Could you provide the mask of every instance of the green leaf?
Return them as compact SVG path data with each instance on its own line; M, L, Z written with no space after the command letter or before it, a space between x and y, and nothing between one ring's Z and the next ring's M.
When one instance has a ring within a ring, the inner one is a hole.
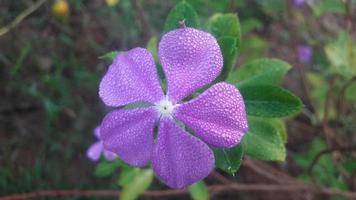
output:
M216 167L217 167L224 171L228 173L233 174L239 169L242 161L243 153L243 146L241 145L237 145L237 146L227 149L214 149L215 163Z
M120 161L109 162L105 161L106 162L101 162L96 166L95 171L95 175L99 177L104 177L112 175L114 172L114 171L118 169L120 165Z
M347 160L343 161L342 165L344 168L346 170L351 174L356 172L356 160L352 158L348 158Z
M251 19L247 19L243 21L241 21L241 28L242 34L248 33L254 30L261 30L263 28L263 24L258 20L254 18L249 18Z
M241 36L240 25L239 20L237 15L235 14L229 13L231 14L216 14L212 16L209 20L208 25L208 27L211 33L217 38L225 37L227 36L232 37L236 39L236 48L239 49L240 47Z
M301 110L302 104L301 100L290 92L277 86L271 85L247 85L239 88L244 100L248 116L249 115L263 117L270 117L275 118L295 115Z
M345 32L340 32L338 36L336 41L329 44L325 47L325 52L329 61L330 61L331 65L330 69L332 73L335 73L343 76L348 78L356 75L356 45L349 34Z
M209 198L208 188L207 188L206 184L202 181L201 181L189 186L188 190L189 192L189 193L193 200L208 200Z
M180 21L184 20L186 26L195 28L200 26L198 16L196 12L191 5L186 2L183 0L174 7L170 12L167 18L165 23L164 30L166 32L176 29L180 27Z
M119 51L113 51L109 52L99 57L99 58L104 60L107 61L112 61L116 58L119 53Z
M138 198L140 194L141 194L148 189L152 182L154 177L152 169L140 169L140 172L136 175L133 177L132 181L123 186L122 192L120 196L121 197L120 200L133 200Z
M349 87L348 86L345 92L345 98L349 101L356 102L356 81L353 81L353 83L351 83Z
M159 61L158 55L158 51L157 49L158 45L158 41L156 37L151 37L148 42L147 44L147 48L148 50L152 55L156 64L157 70L157 72L161 81L162 81L162 84L165 84L165 80L166 81L164 77L165 77L164 74L162 67Z
M256 0L256 3L262 8L263 12L272 17L276 17L281 16L281 14L285 12L287 9L287 7L288 1L274 0Z
M249 60L258 58L263 57L265 53L264 53L267 47L267 43L264 38L255 35L245 36L244 38L241 42L241 48L238 50L242 58L243 56L245 60Z
M22 66L26 58L30 52L31 48L31 46L26 46L22 48L21 49L20 54L16 60L16 62L13 68L11 68L10 74L12 75L10 76L15 76L17 74L19 70Z
M275 118L265 118L264 120L270 124L278 133L281 137L284 143L287 143L288 137L286 126L283 120Z
M232 68L235 63L237 55L236 40L236 38L228 36L224 37L222 37L218 39L218 43L221 49L223 56L223 68L221 74L220 74L218 79L219 81L224 80L226 79L231 71Z
M127 167L123 167L120 173L120 175L118 179L118 185L122 187L130 183L137 174L139 174L141 170L140 168L131 167L129 166L125 166Z
M258 117L258 119L263 119L264 122L268 123L275 129L282 139L284 143L287 143L288 137L287 131L285 123L282 119L274 118L264 118ZM255 118L257 118L256 116Z
M248 133L244 137L242 142L246 154L257 159L262 160L284 161L286 156L286 151L283 140L277 130L267 122L262 119L256 118L249 118L249 129Z
M324 14L325 13L335 13L344 14L345 12L345 4L343 1L337 0L321 0L317 1L308 1L308 3L312 9L313 13L318 17Z
M308 82L310 86L310 97L313 104L313 106L315 110L315 115L314 122L316 119L320 122L324 117L324 107L327 94L329 90L329 86L327 82L323 77L323 76L317 73L308 72L307 74L306 72L306 79ZM333 120L336 116L336 112L337 113L334 105L329 107L329 113L328 118Z
M147 48L148 50L152 55L156 63L157 62L159 61L157 50L157 44L158 42L156 37L151 37L148 42L147 44Z
M276 59L264 58L253 60L241 66L228 77L228 81L232 83L237 83L239 86L253 84L280 84L280 83L285 75L291 67L289 64L281 60Z

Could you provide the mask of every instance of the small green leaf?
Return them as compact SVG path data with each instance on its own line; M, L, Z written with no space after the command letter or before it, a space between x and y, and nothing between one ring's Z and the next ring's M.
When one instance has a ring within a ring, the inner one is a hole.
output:
M162 81L162 84L165 84L165 80L166 81L164 77L165 77L164 74L162 67L159 61L157 46L158 42L156 37L151 37L148 42L147 44L147 48L148 50L152 55L156 64L157 70L157 72L161 81Z
M141 194L148 189L152 182L154 177L153 175L153 171L150 169L140 169L140 172L133 177L132 181L123 186L122 192L120 196L121 197L120 200L133 200L138 198L140 194Z
M352 81L354 82L350 84L347 88L345 92L345 99L347 99L349 101L356 102L356 81Z
M318 17L326 13L335 13L344 14L345 12L345 5L344 1L336 0L321 0L319 1L308 1L309 6L311 7L314 14Z
M247 19L243 21L241 21L241 28L242 34L248 33L254 30L261 30L263 28L263 24L258 20L254 18L250 18L248 19Z
M239 20L237 15L232 13L228 14L219 14L221 13L213 15L210 19L209 18L208 27L211 33L217 38L225 37L227 36L232 37L236 39L236 48L239 49L240 47L241 36L240 25Z
M243 155L243 146L241 145L237 145L237 146L227 149L214 149L215 163L216 167L217 167L226 172L232 174L234 174L240 167Z
M275 118L295 115L301 110L302 104L301 100L290 92L277 86L271 85L247 85L239 88L242 95L245 103L246 109L248 115L263 117L270 117Z
M180 27L180 23L179 22L184 20L186 26L195 28L200 26L199 23L199 19L197 14L193 7L185 1L183 0L174 7L170 12L167 18L165 23L164 30L166 32L176 29Z
M159 61L158 57L157 48L157 42L158 42L156 37L151 37L148 42L147 44L147 48L148 50L152 55L156 63L157 62Z
M281 16L282 13L286 10L287 10L288 1L274 0L255 0L256 4L261 7L262 11L269 16L273 17L277 18L275 17ZM256 7L255 9L257 9Z
M104 60L107 61L112 61L116 58L119 53L118 51L113 51L109 52L99 57L99 58Z
M332 73L335 73L349 78L356 75L356 45L353 41L351 35L345 32L340 32L337 38L337 40L329 44L325 47L325 52L330 63L331 64L330 69Z
M314 114L316 118L314 118L314 120L316 119L320 122L324 117L324 108L325 102L329 89L329 85L322 75L318 73L307 72L309 73L306 73L306 79L308 82L310 86L310 97L313 104L313 108L315 109L315 113ZM334 105L329 107L329 111L328 118L333 120L336 116L337 111L336 110Z
M133 178L139 174L141 170L140 168L131 167L129 166L125 166L127 167L123 167L120 173L120 175L118 181L118 185L122 187L126 185L131 182Z
M264 58L253 60L241 66L228 77L228 81L232 83L236 83L240 86L250 84L279 84L282 80L284 76L288 71L291 67L289 64L281 60L276 59Z
M241 46L239 50L240 55L244 57L245 60L248 60L260 58L264 56L267 48L267 43L264 38L254 35L250 35L245 37L244 38L241 42Z
M232 68L235 63L237 55L236 40L236 38L228 36L224 37L222 37L218 39L218 43L222 52L223 56L223 68L221 73L218 79L219 81L224 80L226 79L231 71Z
M18 72L19 70L22 66L26 58L30 52L31 48L31 46L26 46L22 48L21 49L20 53L13 68L12 67L10 72L11 76L15 76Z
M257 159L262 160L284 161L286 156L286 150L284 144L280 135L275 128L269 124L271 123L266 122L262 119L256 118L249 118L249 129L248 133L244 137L242 142L246 154Z
M348 158L347 160L343 161L342 165L344 168L346 170L351 174L356 172L356 160L353 158Z
M280 119L274 118L265 118L264 120L270 124L270 125L274 127L274 129L278 132L282 139L284 143L287 143L288 137L286 126L284 121Z
M274 118L269 118L253 117L255 118L263 120L265 122L270 124L278 133L281 137L284 143L287 143L288 137L287 131L285 123L282 119Z
M118 169L120 165L120 161L109 162L105 161L103 162L101 162L96 166L95 171L95 175L99 177L104 177L112 175L114 172L114 171Z
M189 192L189 193L193 200L208 200L209 198L208 188L207 188L206 184L202 181L201 181L189 186L188 190Z

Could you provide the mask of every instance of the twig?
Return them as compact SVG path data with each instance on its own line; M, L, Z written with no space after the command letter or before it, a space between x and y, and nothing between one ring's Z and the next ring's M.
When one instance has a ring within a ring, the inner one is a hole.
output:
M334 152L339 152L356 151L356 146L348 146L350 147L345 147L331 148L325 149L321 151L315 156L310 165L308 168L308 174L312 177L313 173L313 169L314 167L318 162L323 155L326 154Z
M233 183L233 182L219 173L215 171L214 170L211 174L211 176L215 178L220 181L220 182L225 184L229 184Z
M247 167L252 170L258 174L271 181L281 184L300 184L300 183L296 181L293 177L271 166L266 163L261 161L255 160L249 158L245 158L243 163L241 164L245 167ZM303 198L303 194L299 193L294 195L294 199L301 199Z
M336 140L334 141L336 134L335 134L333 129L329 126L329 109L332 105L331 104L332 99L334 96L335 87L335 83L338 76L334 76L329 83L329 87L327 95L324 106L324 114L322 122L322 127L325 139L326 139L327 145L329 149L333 149L336 147L334 147ZM332 151L331 154L332 160L334 164L339 171L343 176L348 177L348 173L344 170L342 165L339 163L337 158L338 154L335 154L339 151Z
M9 24L4 27L3 26L0 30L0 36L4 35L5 34L14 28L19 24L28 16L35 11L43 4L44 4L46 0L38 0L38 1L29 7L25 10L19 15Z
M272 184L233 184L228 187L224 185L209 186L209 191L211 192L222 193L230 190L248 192L264 191L269 192L310 192L316 194L322 194L330 196L338 196L347 198L352 199L356 199L356 194L355 192L351 192L331 189L329 188L320 188L314 185L302 184L289 184L284 185Z
M142 28L145 39L148 40L151 36L152 35L151 30L142 6L142 2L138 0L134 0L134 6L137 12L137 16L140 23L141 27Z
M18 194L1 197L0 196L0 200L22 200L47 197L66 197L71 196L92 197L118 197L120 194L120 192L115 190L40 190L42 191L30 192L32 193ZM143 195L143 196L150 197L159 197L172 196L183 195L187 194L185 191L181 190L163 190L161 191L146 191Z
M332 140L334 134L329 126L328 122L329 114L329 108L331 101L331 99L333 96L335 81L336 78L334 76L329 83L329 88L326 99L325 98L324 109L324 114L322 123L323 131L327 144L329 148L332 148L333 145Z
M352 5L351 0L346 0L345 5L345 12L346 10L345 19L345 28L349 33L352 29L352 24L353 26L352 19Z
M348 87L352 85L351 84L355 81L356 81L356 76L354 77L353 77L344 84L341 89L339 93L337 103L337 108L340 110L336 113L338 113L338 119L340 115L340 113L343 113L344 109L344 105L343 103L345 95L345 93Z
M323 194L331 196L339 196L349 198L356 199L356 192L351 192L338 190L334 190L329 188L320 188L314 185L300 184L287 184L283 185L275 184L235 184L223 185L213 185L208 187L209 192L213 194L217 194L224 193L229 191L252 192L260 191L271 192L310 192L316 194ZM24 200L37 198L52 197L67 197L71 196L94 197L116 197L120 195L120 192L115 190L99 190L95 191L87 190L44 190L30 193L18 194L0 197L0 200ZM147 191L142 194L142 196L149 197L166 197L181 196L189 194L186 190L164 190L162 191Z
M2 108L0 108L0 115L8 115L14 113L24 114L33 112L38 110L42 108L41 107L37 105L17 105L12 107L10 106Z
M258 169L259 173L270 178L272 177L266 174L271 173L275 180L279 178L280 181L275 181L282 184L244 184L234 183L227 179L227 182L223 176L225 184L217 185L213 185L208 187L210 194L219 194L233 191L246 192L254 192L258 191L263 192L307 192L315 194L322 194L330 196L339 196L351 199L356 199L356 192L352 192L337 190L332 190L334 189L320 187L314 184L304 184L297 181L288 175L285 174L264 163L247 158L244 162L244 166L253 167L254 170ZM110 190L93 191L87 190L49 190L45 191L40 191L23 194L17 194L0 197L0 200L24 200L38 198L61 196L62 197L77 196L94 197L116 197L120 195L120 191ZM171 190L166 190L146 191L141 195L145 197L155 197L157 198L189 195L186 190ZM262 165L256 167L256 163ZM215 176L218 173L214 173L214 176Z
M292 1L288 1L287 6L288 15L288 19L291 20L287 23L287 27L288 27L291 34L292 42L291 44L296 55L298 55L298 48L297 48L300 42L299 39L298 31L296 27L296 20L295 13L293 9ZM304 65L302 64L296 64L296 66L301 82L302 90L303 88L306 98L307 104L310 110L314 113L315 109L312 103L310 92L310 88L309 84L306 79L305 74Z
M286 183L295 183L295 180L290 176L280 171L279 171L265 163L260 161L249 159L251 158L245 158L243 163L241 164L244 166L250 168L250 169L266 178L277 183L283 184Z
M230 0L229 7L229 11L233 13L236 12L236 0Z
M302 185L303 183L298 182L298 181L289 175L272 167L265 163L260 161L254 160L248 158L244 160L243 165L249 168L268 179L276 182L281 184L285 184ZM355 192L346 192L338 190L334 190L329 188L323 188L319 187L321 191L321 193L326 195L333 196L331 195L341 196L352 199L356 199ZM318 187L318 186L314 184L312 185L307 186L309 187ZM345 194L339 194L341 193L339 192L343 193Z

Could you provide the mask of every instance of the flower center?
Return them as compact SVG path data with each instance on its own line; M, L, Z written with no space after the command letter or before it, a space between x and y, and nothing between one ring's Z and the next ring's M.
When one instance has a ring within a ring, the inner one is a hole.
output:
M173 105L171 101L170 101L166 98L164 99L163 99L159 102L155 104L155 107L158 112L160 116L165 117L171 117L175 107L175 105Z

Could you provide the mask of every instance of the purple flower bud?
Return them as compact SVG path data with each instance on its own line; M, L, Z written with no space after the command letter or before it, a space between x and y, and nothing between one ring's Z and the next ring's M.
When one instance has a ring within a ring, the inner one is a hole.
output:
M87 156L90 160L94 161L98 161L100 158L101 154L104 154L105 159L110 161L115 159L117 156L113 153L104 149L103 147L103 143L100 138L100 127L96 127L94 131L94 136L99 140L93 144L88 148L87 152Z
M298 49L298 56L299 62L305 63L310 62L310 61L312 57L313 51L311 47L309 46L299 46Z
M306 0L292 0L294 6L300 7L304 5L305 1Z

